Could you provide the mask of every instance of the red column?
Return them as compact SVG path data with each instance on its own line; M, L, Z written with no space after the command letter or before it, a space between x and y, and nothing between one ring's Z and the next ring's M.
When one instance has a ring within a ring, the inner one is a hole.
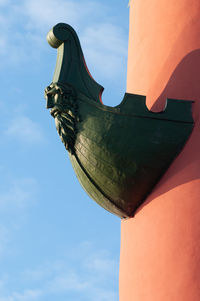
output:
M130 26L127 83L127 92L147 95L147 106L153 110L159 110L164 107L166 97L189 100L194 100L193 116L195 121L195 127L191 136L183 150L173 163L144 203L137 211L134 218L122 221L121 229L120 288L120 301L200 301L200 295L200 150L200 0L132 0L130 8Z

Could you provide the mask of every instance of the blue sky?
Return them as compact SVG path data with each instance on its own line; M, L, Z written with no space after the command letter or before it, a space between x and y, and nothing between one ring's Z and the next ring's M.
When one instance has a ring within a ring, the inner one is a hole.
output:
M118 301L118 282L120 239L120 219L105 211L87 196L78 182L70 164L67 153L56 132L54 121L45 107L44 88L51 83L56 61L57 52L46 43L46 33L58 22L70 23L78 33L89 70L98 83L104 86L103 102L111 106L120 103L126 88L126 76L128 41L128 1L116 0L103 1L73 0L0 0L0 74L1 80L0 109L1 113L0 124L1 139L0 144L1 153L0 164L0 301L67 301Z

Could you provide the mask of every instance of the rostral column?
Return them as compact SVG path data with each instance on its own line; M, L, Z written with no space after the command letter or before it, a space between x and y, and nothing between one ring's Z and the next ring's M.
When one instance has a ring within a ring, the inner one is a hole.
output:
M134 217L126 220L122 220L121 235L120 277L119 281L120 301L200 301L200 163L200 46L200 0L132 0L130 4L130 22L127 85L127 92L131 93L147 95L147 107L157 112L164 107L166 98L171 98L195 101L193 108L193 116L195 123L193 132L182 151L172 164L143 204L137 211Z

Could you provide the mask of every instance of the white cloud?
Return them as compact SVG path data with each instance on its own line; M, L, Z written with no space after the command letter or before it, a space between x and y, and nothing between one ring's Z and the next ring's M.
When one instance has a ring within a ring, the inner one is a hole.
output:
M5 226L1 225L0 226L0 257L6 250L6 248L9 241L9 235L10 235L9 231ZM0 292L1 290L2 285L3 287L3 283L1 280L0 283Z
M52 0L39 0L33 1L35 0L30 0L23 3L25 14L29 17L29 21L28 25L31 27L35 26L37 28L43 29L47 27L47 26L50 27L55 24L59 22L61 22L78 23L80 16L78 12L79 10L79 4L78 2L57 0L56 2Z
M21 293L14 292L12 295L5 297L0 297L0 301L32 301L37 300L37 298L41 296L41 292L38 290L32 290L28 289Z
M20 178L22 179L17 179L13 180L5 187L4 188L4 192L2 188L1 190L0 197L0 211L6 210L11 211L18 209L22 209L26 208L34 201L37 190L37 185L38 187L36 180L33 178Z
M95 69L107 78L115 77L120 74L122 69L126 69L127 46L126 35L123 29L117 24L117 20L112 16L108 17L106 13L107 7L101 3L96 1L88 1L40 0L33 0L25 1L20 0L17 5L10 5L5 16L0 14L0 24L2 24L4 29L0 39L0 55L4 57L3 64L18 64L22 62L38 61L38 57L45 55L46 45L45 37L48 31L53 26L57 23L62 22L70 24L77 30L82 42L84 52L89 65L94 66ZM6 38L12 35L12 39ZM7 54L9 49L9 57Z
M83 45L83 49L85 49L86 61L104 76L108 78L112 78L119 75L120 70L126 69L126 63L127 47L126 42L123 31L119 26L107 23L100 23L90 27L87 27L81 36L81 40Z
M9 120L9 124L7 128L4 132L5 135L13 139L23 143L31 145L41 143L45 140L45 137L41 128L39 124L27 117L22 115L23 116L19 116L15 117L11 120Z
M95 15L99 15L99 12L104 11L105 13L105 7L100 3L96 1L90 1L86 0L82 1L58 0L56 2L53 0L30 0L28 1L23 1L22 3L23 9L24 7L25 16L29 18L28 25L32 28L39 28L40 30L44 28L54 26L56 23L63 22L70 24L73 26L80 27L81 23L88 21L88 17L92 18L91 14Z
M5 256L9 256L14 250L11 246L12 246L12 240L16 232L20 229L23 224L27 214L27 210L35 203L38 186L36 180L32 178L26 178L14 179L8 178L6 174L4 169L2 167L2 173L4 176L0 184L0 261L2 261ZM1 285L0 287L0 297L1 295ZM2 279L0 279L0 284L2 283Z
M31 287L34 292L39 292L39 296L42 298L48 298L59 299L59 295L68 299L72 296L75 301L77 297L79 300L98 301L116 301L118 294L116 286L118 281L117 277L118 271L118 262L112 258L111 254L104 250L96 250L92 244L81 244L73 248L63 255L62 259L49 262L35 269L27 270L20 274L18 278L29 280L29 287ZM17 301L19 300L13 297L17 297L16 292L10 295L13 301ZM23 292L18 292L19 296L23 296ZM28 291L26 288L24 291Z
M77 273L71 272L72 273L57 276L50 282L48 288L48 292L57 293L65 292L70 291L83 291L88 290L90 289L90 285L89 281L81 279L80 278Z
M102 253L93 254L85 260L84 265L88 270L93 272L94 273L99 273L100 275L109 276L111 273L112 275L114 270L115 272L116 267L116 261L110 258L109 257L107 253L108 252L100 252Z
M7 0L0 0L0 6L8 5L7 4L11 1Z
M4 284L4 280L0 280L0 293L3 291L5 283Z
M5 54L7 45L7 40L5 36L1 36L0 39L0 54Z
M25 301L36 300L36 298L38 298L42 294L40 290L35 290L27 289L29 290L25 290L22 294L17 293L13 293L13 301ZM1 301L1 298L0 300Z
M88 46L91 46L95 48L99 48L102 47L105 51L117 53L115 54L120 55L126 55L127 51L126 46L124 43L123 30L119 27L116 25L111 24L107 23L100 23L91 27L87 27L82 38L84 39Z

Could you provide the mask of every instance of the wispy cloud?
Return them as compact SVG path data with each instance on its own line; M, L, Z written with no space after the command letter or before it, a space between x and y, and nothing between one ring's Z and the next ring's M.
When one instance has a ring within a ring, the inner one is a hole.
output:
M0 297L0 301L31 301L38 300L38 296L39 297L41 296L41 292L38 290L34 290L28 289L21 293L14 292L12 295L5 297Z
M9 241L9 235L10 235L9 231L4 225L0 225L0 256L5 252ZM2 281L0 281L0 289L2 285Z
M22 225L28 209L32 207L35 203L38 189L38 185L37 181L33 178L20 178L16 179L9 177L5 176L0 185L0 259L2 259L2 256L10 252L11 250L10 244L12 244L12 240L13 236L16 232ZM4 171L2 167L2 175Z
M28 1L22 0L15 4L10 4L9 9L0 14L0 24L2 24L4 29L0 39L0 45L4 46L0 48L0 55L5 57L4 63L30 62L30 60L36 60L44 54L46 45L45 36L52 26L59 22L63 22L68 23L77 29L90 65L94 65L97 70L107 78L115 77L120 74L121 69L126 67L127 45L126 37L124 29L119 27L116 19L112 15L112 22L106 15L107 7L98 1L68 1L60 0L56 1L50 0L30 0ZM7 54L9 48L9 57ZM8 38L12 35L12 39ZM13 31L16 34L13 36Z
M29 288L25 288L20 292L11 292L6 296L3 297L0 301L37 300L42 300L48 298L48 300L53 300L61 298L66 298L71 300L88 301L117 301L117 292L114 283L117 284L117 276L118 262L111 257L111 254L104 250L96 250L92 244L87 249L87 254L84 250L83 245L80 245L74 248L74 255L73 253L73 249L68 253L65 254L62 259L57 260L44 264L44 265L33 270L28 270L20 274L18 278L29 280ZM77 250L84 251L77 254ZM94 265L92 269L92 264Z
M13 140L21 142L27 145L27 144L31 145L41 143L45 140L45 137L43 133L42 129L39 124L32 120L28 117L21 115L23 116L17 116L10 120L7 128L4 132L4 134L8 137L13 139Z
M91 254L90 256L86 257L84 263L84 267L91 272L95 274L95 273L99 273L99 275L103 275L104 276L109 277L110 274L113 274L113 272L116 268L116 261L109 256L108 252L104 251L101 250L100 252Z
M81 35L81 39L87 60L89 65L93 66L101 75L107 78L114 78L119 75L119 72L126 69L126 59L127 49L126 40L123 31L119 26L108 23L97 23L90 27L86 27L84 31Z
M90 285L89 281L82 279L81 278L78 274L74 272L69 272L71 273L64 273L66 274L56 276L48 285L48 291L55 294L56 293L60 293L72 291L82 292L90 289Z
M22 94L19 87L12 86L10 93L18 96L17 105L9 99L11 95L5 95L0 101L0 109L2 116L0 124L0 128L1 138L0 144L8 145L9 142L16 145L19 144L25 147L30 147L34 145L38 146L39 145L43 145L46 141L46 136L43 129L42 125L42 120L38 121L35 120L35 116L29 112L28 108L29 103L24 102L19 98L22 98L21 94Z
M101 12L106 10L105 6L97 1L93 1L87 0L83 1L77 0L78 1L62 0L57 0L56 2L53 0L30 0L28 1L22 1L21 5L25 8L24 12L24 16L29 18L29 22L26 24L31 28L38 28L43 30L47 27L52 26L59 22L65 22L79 28L84 22L85 25L88 21L89 16L92 23L94 16L100 16Z
M34 201L38 187L37 181L33 178L21 178L17 179L14 179L8 182L6 186L5 187L1 187L0 198L0 212L2 215L2 211L14 211L17 209L23 209L28 207Z
M0 0L0 6L3 6L9 3L11 1L7 0Z
M81 8L83 15L86 10L87 2L85 6L81 5L80 1L73 2L75 1L65 1L61 0L55 1L51 0L47 0L37 1L32 0L22 3L25 9L25 13L29 18L29 22L26 24L30 27L28 28L32 28L35 23L35 28L39 28L43 30L47 27L54 25L54 23L61 22L61 21L71 23L78 24L81 18Z

